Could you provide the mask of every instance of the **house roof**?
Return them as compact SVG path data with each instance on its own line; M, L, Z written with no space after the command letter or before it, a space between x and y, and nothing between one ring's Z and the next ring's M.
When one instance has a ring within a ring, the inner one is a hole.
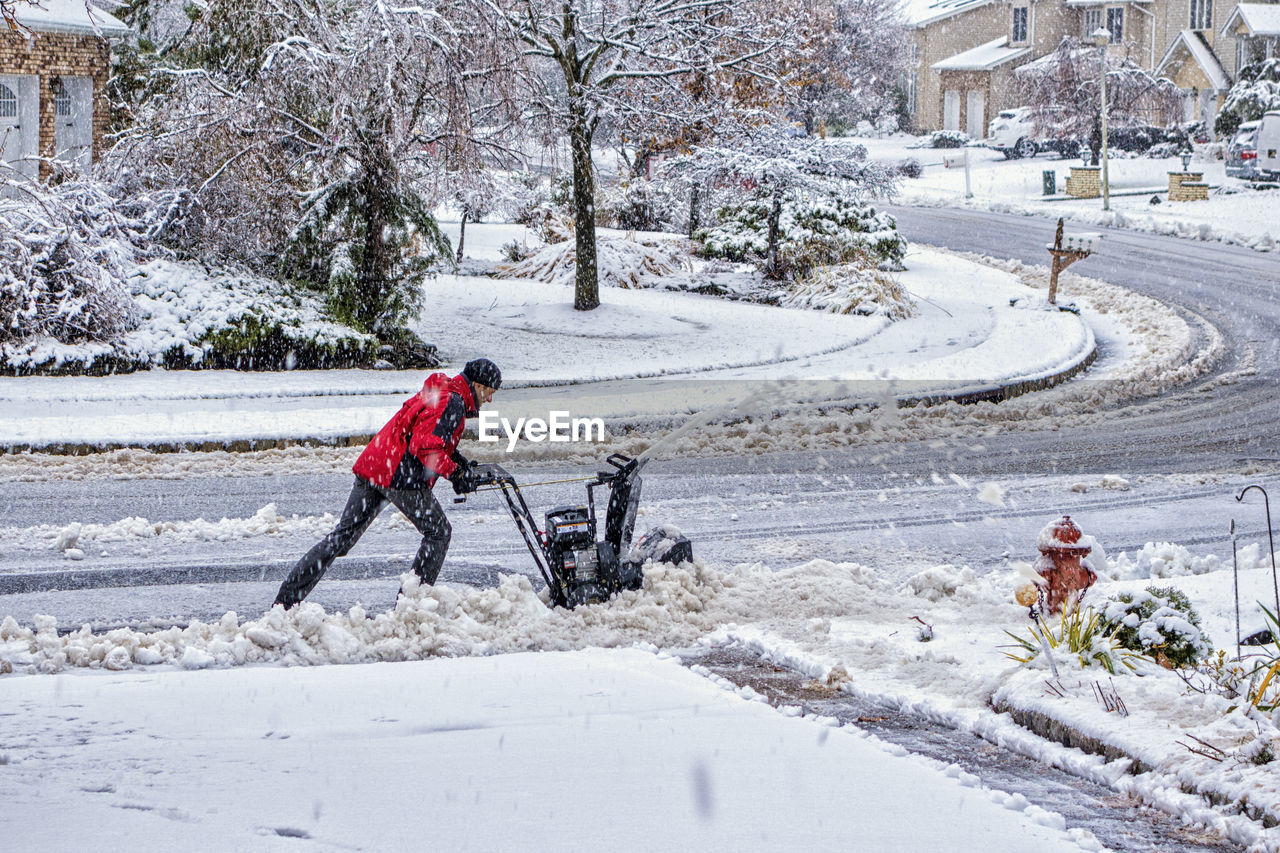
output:
M1155 70L1157 74L1161 73L1178 58L1179 54L1184 52L1192 58L1215 90L1225 90L1231 87L1230 77L1200 31L1182 30L1171 44Z
M1027 63L1022 64L1015 70L1015 74L1026 74L1050 68L1060 61L1059 52L1055 50ZM1089 54L1097 55L1098 47L1078 47L1069 52L1068 59L1073 61L1081 56Z
M1242 24L1246 32L1252 36L1273 36L1280 35L1280 4L1241 3L1237 5L1228 17L1221 31L1225 35L1231 35L1238 24Z
M1014 48L1008 46L1008 36L1002 36L991 41L932 64L931 69L939 71L981 71L990 70L1004 63L1028 54L1031 50L1030 46Z
M1069 7L1099 6L1112 5L1116 5L1116 0L1066 0L1065 5ZM1141 4L1145 5L1154 1L1152 0L1123 0L1123 2L1134 4Z
M96 7L88 6L86 0L39 0L40 5L36 6L23 2L16 3L15 16L20 24L33 31L40 32L100 35L104 37L123 37L131 32L130 28L112 15Z
M995 0L903 0L901 7L903 17L910 26L920 28L939 20L995 2Z

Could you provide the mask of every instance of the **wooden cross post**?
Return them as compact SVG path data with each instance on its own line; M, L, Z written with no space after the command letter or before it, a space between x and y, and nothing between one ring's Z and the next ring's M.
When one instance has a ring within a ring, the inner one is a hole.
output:
M1075 262L1089 256L1091 252L1085 249L1063 248L1063 219L1059 218L1057 225L1054 244L1049 250L1053 257L1049 287L1048 303L1052 305L1056 304L1056 296L1059 273Z

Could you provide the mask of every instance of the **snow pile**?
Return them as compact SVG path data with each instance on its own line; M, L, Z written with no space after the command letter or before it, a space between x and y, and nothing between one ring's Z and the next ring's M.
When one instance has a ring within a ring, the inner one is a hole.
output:
M1043 668L1014 666L1001 653L1009 631L1026 624L1025 609L1011 602L1012 576L977 576L965 566L925 566L898 589L864 565L814 560L779 570L763 564L742 564L722 570L699 563L647 566L644 589L571 611L548 608L523 576L504 576L496 588L419 587L411 574L403 577L405 592L391 612L371 614L359 606L331 614L308 602L289 612L277 608L246 622L231 612L216 621L147 632L123 629L95 632L86 627L61 636L53 619L41 616L28 628L7 617L0 626L0 668L19 674L82 668L115 669L160 665L180 669L230 668L245 664L304 665L388 661L601 647L685 647L699 642L740 644L777 663L850 692L954 725L1145 800L1163 804L1185 820L1209 826L1242 845L1272 850L1278 834L1244 818L1221 814L1178 788L1208 791L1253 813L1280 815L1280 779L1273 770L1280 714L1262 714L1214 692L1190 692L1178 675L1153 665L1142 667L1143 677L1121 673L1099 683L1124 701L1128 718L1106 710L1091 672L1066 670L1048 691ZM1044 716L1105 744L1112 744L1156 770L1126 777L1129 762L1090 757L1027 734L1008 714L992 712L991 705ZM1230 618L1220 573L1201 588L1187 587L1212 636ZM1227 759L1214 761L1183 748L1186 733L1221 750ZM1271 586L1259 571L1245 598ZM1100 598L1116 590L1090 591Z
M939 565L915 574L907 580L906 586L915 595L928 601L937 602L953 596L964 585L973 583L977 577L969 567L958 568L950 565Z
M214 523L199 518L189 521L171 521L153 522L141 517L130 517L108 524L90 524L74 523L64 526L42 525L23 531L25 538L47 542L53 549L67 552L71 549L81 549L85 543L115 543L157 538L173 542L218 542L273 535L298 534L318 535L331 529L335 521L334 515L300 517L296 514L287 518L279 513L274 501L261 508L251 517L239 519L224 518ZM12 533L3 538L12 539Z
M257 663L312 664L415 660L431 657L627 646L637 644L686 645L726 625L747 622L769 613L783 619L834 618L847 612L852 601L875 607L898 596L867 567L817 560L777 572L762 564L742 565L721 573L697 562L676 567L649 563L642 591L621 593L606 605L588 605L571 610L549 609L524 576L503 575L497 588L479 589L441 585L422 587L411 572L401 577L404 592L391 612L371 615L358 606L345 613L327 613L318 605L307 602L288 612L277 606L259 618L242 622L234 612L217 621L147 632L123 628L95 634L88 626L60 637L55 620L39 616L32 629L21 627L9 616L0 627L0 659L33 672L54 672L70 667L172 664L187 668L220 667Z
M615 238L600 238L596 244L598 277L601 285L631 288L649 286L649 280L670 274L688 266L687 247L675 241L639 241ZM527 279L572 287L575 280L576 247L572 239L543 247L527 258L514 264L501 264L495 269L502 278Z
M1204 574L1222 569L1221 560L1215 555L1196 556L1185 547L1166 542L1152 543L1148 542L1131 557L1129 552L1122 552L1107 563L1105 573L1114 580L1154 578L1166 578ZM1260 567L1259 545L1253 544L1242 549L1238 555L1241 568Z

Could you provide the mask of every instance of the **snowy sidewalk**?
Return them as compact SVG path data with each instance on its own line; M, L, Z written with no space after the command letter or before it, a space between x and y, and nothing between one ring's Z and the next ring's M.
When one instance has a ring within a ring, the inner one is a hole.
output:
M573 312L566 288L534 282L463 276L442 277L432 284L431 306L418 331L449 357L448 371L477 355L490 357L504 367L504 388L493 409L512 420L561 410L623 426L717 410L733 413L747 406L774 411L800 405L899 398L964 397L1057 379L1079 370L1095 352L1094 332L1079 316L1034 305L1038 296L1008 273L928 250L915 249L899 279L920 305L917 316L901 321L771 307L680 292L607 288L599 310ZM12 449L88 446L229 446L306 439L333 442L370 436L422 381L423 371L300 371L281 373L159 370L114 377L0 377L0 446ZM469 242L485 237L482 227L467 230ZM451 318L447 327L432 325L442 317Z
M359 666L237 668L205 672L153 671L136 678L6 678L0 684L6 707L21 709L30 729L12 742L0 790L15 812L5 829L13 849L87 848L167 851L187 847L196 836L207 850L371 849L480 851L619 850L830 850L854 845L861 850L1058 851L1097 849L1088 831L1066 829L1064 819L1016 795L986 789L973 777L879 742L855 727L782 715L644 650L587 650ZM40 744L78 745L51 751Z

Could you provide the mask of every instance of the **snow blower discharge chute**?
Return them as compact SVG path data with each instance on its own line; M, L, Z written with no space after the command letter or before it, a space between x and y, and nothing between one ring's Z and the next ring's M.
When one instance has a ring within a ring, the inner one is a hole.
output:
M611 469L599 471L594 478L587 478L587 504L559 506L545 513L545 528L540 530L515 478L498 464L475 465L478 486L500 489L508 508L548 588L552 605L570 608L583 604L603 602L621 590L641 588L643 565L650 559L674 565L693 558L691 541L668 527L655 527L632 546L632 538L642 486L641 471L646 461L614 453L605 459ZM606 486L609 493L603 537L599 536L594 489Z

